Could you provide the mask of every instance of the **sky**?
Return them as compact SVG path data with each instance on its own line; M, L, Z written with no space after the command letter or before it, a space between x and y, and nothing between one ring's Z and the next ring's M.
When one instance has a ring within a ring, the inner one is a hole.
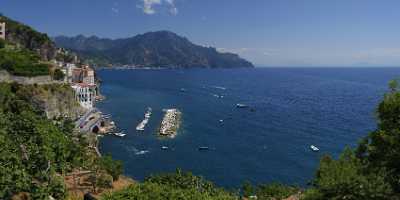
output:
M395 0L0 0L0 12L7 16L32 26L38 30L47 33L51 36L63 35L72 36L80 34L111 38L125 38L150 31L169 30L186 37L194 43L205 46L212 46L223 52L230 52L237 53L242 57L249 60L258 66L400 66L400 0Z

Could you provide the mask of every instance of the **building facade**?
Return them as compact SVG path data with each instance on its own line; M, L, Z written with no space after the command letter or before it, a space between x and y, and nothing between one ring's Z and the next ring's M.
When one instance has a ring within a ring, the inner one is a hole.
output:
M0 22L0 39L4 39L5 41L6 37L6 23L4 22Z
M70 86L73 88L76 100L78 101L81 106L87 109L89 109L93 108L95 101L96 94L96 90L95 86L91 86L87 84L81 83L77 84L74 84Z

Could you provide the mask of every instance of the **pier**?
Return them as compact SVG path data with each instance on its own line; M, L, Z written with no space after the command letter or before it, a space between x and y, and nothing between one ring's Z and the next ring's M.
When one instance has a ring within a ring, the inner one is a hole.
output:
M166 111L165 109L165 114L163 120L162 120L160 129L159 134L162 136L166 136L172 138L174 138L175 137L180 126L181 120L181 115L182 115L180 111L176 109L167 109Z

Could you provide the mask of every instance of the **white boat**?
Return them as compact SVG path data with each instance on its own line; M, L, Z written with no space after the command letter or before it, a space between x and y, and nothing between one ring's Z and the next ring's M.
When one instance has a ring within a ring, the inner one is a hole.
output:
M319 148L313 145L310 146L310 147L312 151L316 152L319 151Z
M239 103L235 105L237 106L235 107L240 108L245 108L250 107L248 105Z
M170 148L166 146L162 146L161 149L164 150L168 150Z
M222 119L220 119L219 122L222 123L225 121Z
M143 155L147 153L149 153L149 151L147 150L143 150L136 152L135 155Z
M123 133L125 132L121 131L123 132L112 133L115 135L119 137L123 137L127 135Z

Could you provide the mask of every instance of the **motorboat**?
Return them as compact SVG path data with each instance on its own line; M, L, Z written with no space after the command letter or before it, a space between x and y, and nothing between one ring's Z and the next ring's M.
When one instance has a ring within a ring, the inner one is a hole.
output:
M245 108L250 107L248 105L239 103L235 105L237 106L235 107L240 108Z
M123 131L119 132L113 133L115 136L122 137L126 136L126 133L125 135Z
M313 145L310 146L310 147L312 151L317 152L319 151L319 148Z
M162 146L161 149L164 150L168 150L170 148L166 146Z
M147 150L143 150L136 152L135 155L143 155L147 153L149 153L149 151Z
M209 147L203 146L198 148L200 150L209 150Z

